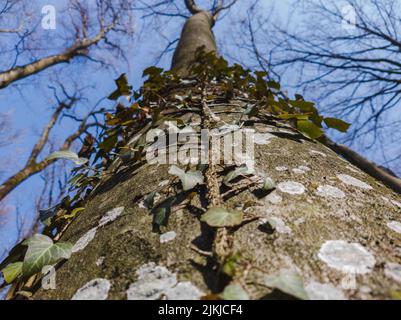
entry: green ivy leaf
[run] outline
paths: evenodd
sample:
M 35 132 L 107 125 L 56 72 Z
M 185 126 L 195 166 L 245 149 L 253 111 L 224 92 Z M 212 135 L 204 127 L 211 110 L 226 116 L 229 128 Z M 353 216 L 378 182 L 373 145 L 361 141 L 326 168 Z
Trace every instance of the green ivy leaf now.
M 324 121 L 326 125 L 330 128 L 336 129 L 337 130 L 341 132 L 347 132 L 350 126 L 350 124 L 340 119 L 334 118 L 324 118 Z
M 259 111 L 258 107 L 255 105 L 249 105 L 244 112 L 243 115 L 248 115 L 246 116 L 252 117 L 257 115 Z
M 297 129 L 308 136 L 312 139 L 316 139 L 323 135 L 323 130 L 315 124 L 309 121 L 303 120 L 298 120 L 297 123 Z
M 72 178 L 68 181 L 68 184 L 72 186 L 78 186 L 79 188 L 80 184 L 78 183 L 83 182 L 81 181 L 87 177 L 84 174 L 80 173 L 81 174 L 77 174 Z
M 117 90 L 116 90 L 107 98 L 110 100 L 116 100 L 122 96 L 130 96 L 132 91 L 132 85 L 131 87 L 128 83 L 128 79 L 125 73 L 121 75 L 120 76 L 119 78 L 115 80 L 115 82 L 117 86 Z
M 104 150 L 106 153 L 113 149 L 116 145 L 118 141 L 118 139 L 117 134 L 112 134 L 105 139 L 99 144 L 99 148 Z
M 239 176 L 245 175 L 249 175 L 253 173 L 247 166 L 243 166 L 243 167 L 236 168 L 236 169 L 228 173 L 223 180 L 223 183 L 230 188 L 231 184 L 230 182 Z
M 267 191 L 273 190 L 276 186 L 276 185 L 273 179 L 269 177 L 266 177 L 264 181 L 263 187 L 262 188 Z
M 316 112 L 316 107 L 315 109 L 314 103 L 306 101 L 300 100 L 291 100 L 289 101 L 291 105 L 299 109 L 304 112 Z
M 66 214 L 61 217 L 64 219 L 70 219 L 75 218 L 78 213 L 85 210 L 85 208 L 83 207 L 76 207 L 78 208 L 74 208 L 70 214 Z
M 157 206 L 152 209 L 151 212 L 153 215 L 153 224 L 155 224 L 159 226 L 166 225 L 167 225 L 168 219 L 171 211 L 171 207 L 176 200 L 176 197 L 170 197 Z
M 280 90 L 280 85 L 279 83 L 272 80 L 267 82 L 268 87 L 273 89 Z
M 2 271 L 5 282 L 9 284 L 11 283 L 22 274 L 22 268 L 23 262 L 17 262 L 7 265 Z
M 80 158 L 76 153 L 70 150 L 64 150 L 62 151 L 57 151 L 52 153 L 46 160 L 51 161 L 49 160 L 58 159 L 64 159 L 72 161 L 77 165 L 82 165 L 88 162 L 89 160 L 84 158 Z
M 277 289 L 283 292 L 299 299 L 307 300 L 309 299 L 308 295 L 305 291 L 303 281 L 301 277 L 297 272 L 290 270 L 282 269 L 278 274 L 272 275 L 268 275 L 264 277 L 264 284 L 268 287 Z
M 154 66 L 153 66 L 146 68 L 143 72 L 143 77 L 148 76 L 155 76 L 160 75 L 163 71 L 163 69 L 162 68 L 158 68 Z
M 241 224 L 243 219 L 243 212 L 230 209 L 221 208 L 217 207 L 212 207 L 205 213 L 201 216 L 201 221 L 206 222 L 209 226 L 214 227 L 231 227 L 236 226 Z
M 183 188 L 184 191 L 187 191 L 193 189 L 196 185 L 205 183 L 204 182 L 204 178 L 202 172 L 198 171 L 190 171 L 186 172 L 183 170 L 174 165 L 172 165 L 169 170 L 169 174 L 177 176 L 181 181 Z
M 222 299 L 227 300 L 250 300 L 249 296 L 240 284 L 234 283 L 235 284 L 230 284 L 224 288 L 224 290 L 220 295 Z
M 63 242 L 59 242 L 54 244 L 52 239 L 44 235 L 40 234 L 36 234 L 22 244 L 29 246 L 25 256 L 22 267 L 22 274 L 25 276 L 30 276 L 37 273 L 41 271 L 44 266 L 51 265 L 57 262 L 61 259 L 69 259 L 71 255 L 73 246 L 71 243 Z
M 143 203 L 146 208 L 149 209 L 153 208 L 154 204 L 154 200 L 157 193 L 158 192 L 152 191 L 154 192 L 149 193 L 145 198 Z
M 285 120 L 293 119 L 302 120 L 308 120 L 310 115 L 308 114 L 293 114 L 285 113 L 277 116 L 279 118 Z
M 222 267 L 222 272 L 229 276 L 230 277 L 234 277 L 237 269 L 239 260 L 240 260 L 241 256 L 240 252 L 236 252 L 236 253 L 229 256 L 225 261 Z

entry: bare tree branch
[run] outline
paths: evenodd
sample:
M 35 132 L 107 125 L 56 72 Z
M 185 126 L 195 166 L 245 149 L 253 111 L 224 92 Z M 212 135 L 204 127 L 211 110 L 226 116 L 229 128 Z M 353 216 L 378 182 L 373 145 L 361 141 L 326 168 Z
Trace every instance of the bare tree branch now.
M 33 175 L 42 171 L 57 160 L 56 159 L 50 160 L 46 158 L 40 161 L 37 159 L 39 155 L 48 141 L 50 131 L 54 126 L 62 111 L 72 106 L 76 101 L 70 101 L 67 103 L 62 103 L 57 107 L 50 120 L 47 126 L 46 126 L 37 142 L 34 146 L 28 159 L 24 167 L 15 174 L 9 178 L 2 184 L 0 186 L 0 201 L 2 200 L 13 190 L 20 184 Z M 59 150 L 67 150 L 71 147 L 72 143 L 81 137 L 90 128 L 98 126 L 97 122 L 88 123 L 88 119 L 98 111 L 91 111 L 85 118 L 81 119 L 78 129 L 66 138 Z

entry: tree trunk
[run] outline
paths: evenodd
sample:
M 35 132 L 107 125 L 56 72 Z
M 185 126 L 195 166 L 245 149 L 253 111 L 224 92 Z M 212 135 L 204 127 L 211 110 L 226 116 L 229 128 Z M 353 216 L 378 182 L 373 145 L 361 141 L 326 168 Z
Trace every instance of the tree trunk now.
M 309 297 L 349 298 L 362 299 L 390 298 L 400 286 L 401 239 L 400 216 L 401 205 L 399 196 L 368 175 L 347 162 L 321 143 L 308 139 L 281 122 L 261 123 L 252 126 L 256 130 L 255 165 L 257 173 L 271 177 L 278 187 L 266 197 L 258 197 L 257 192 L 243 191 L 226 201 L 225 206 L 243 210 L 246 214 L 257 218 L 228 231 L 232 241 L 232 251 L 241 253 L 233 281 L 241 284 L 252 299 L 289 297 L 265 282 L 265 275 L 273 275 L 288 270 L 296 271 L 301 276 Z M 192 209 L 212 200 L 207 196 L 193 199 L 195 206 L 173 207 L 167 227 L 162 227 L 162 235 L 152 231 L 152 217 L 138 200 L 154 191 L 162 194 L 174 184 L 168 165 L 146 164 L 116 175 L 96 189 L 85 207 L 85 211 L 74 220 L 62 237 L 63 241 L 80 242 L 80 250 L 75 253 L 57 269 L 55 290 L 38 289 L 33 297 L 37 299 L 59 299 L 82 298 L 91 291 L 93 298 L 124 299 L 157 298 L 178 299 L 199 298 L 203 295 L 222 292 L 230 280 L 223 275 L 215 258 L 201 253 L 212 251 L 217 231 L 198 220 L 202 212 Z M 186 23 L 171 67 L 180 74 L 188 75 L 188 66 L 198 45 L 204 45 L 207 51 L 216 51 L 212 30 L 212 22 L 207 12 L 194 14 Z M 237 113 L 218 112 L 230 106 L 242 105 L 242 97 L 237 95 L 213 108 L 213 113 L 229 124 L 241 116 Z M 124 206 L 123 213 L 110 223 L 97 227 L 100 221 L 110 210 Z M 78 290 L 95 279 L 88 287 L 93 291 Z M 206 184 L 209 188 L 212 177 L 206 176 Z

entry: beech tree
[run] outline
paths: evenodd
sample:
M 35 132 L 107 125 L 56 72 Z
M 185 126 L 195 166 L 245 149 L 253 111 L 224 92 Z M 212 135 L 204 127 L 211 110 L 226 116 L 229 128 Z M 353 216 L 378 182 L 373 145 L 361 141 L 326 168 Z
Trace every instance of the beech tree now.
M 237 64 L 230 66 L 223 57 L 218 56 L 212 28 L 219 13 L 231 3 L 218 2 L 211 11 L 202 10 L 194 1 L 186 0 L 185 4 L 191 15 L 185 23 L 168 72 L 152 66 L 144 71 L 147 80 L 139 91 L 133 91 L 124 75 L 116 80 L 117 88 L 108 98 L 128 97 L 129 106 L 119 105 L 114 113 L 107 114 L 107 134 L 97 150 L 95 173 L 78 167 L 73 183 L 74 197 L 47 213 L 48 227 L 44 232 L 15 247 L 1 266 L 6 280 L 12 284 L 7 298 L 54 299 L 254 299 L 274 298 L 385 299 L 399 297 L 399 255 L 401 223 L 401 200 L 399 195 L 365 172 L 350 163 L 324 144 L 323 128 L 330 127 L 344 132 L 349 125 L 341 120 L 321 116 L 315 106 L 298 95 L 294 98 L 286 96 L 277 82 L 268 79 L 266 72 L 251 72 Z M 209 148 L 205 163 L 199 163 L 199 157 L 188 156 L 185 164 L 162 164 L 149 161 L 163 155 L 163 149 L 156 149 L 165 129 L 198 137 L 202 129 L 213 133 L 204 146 Z M 214 149 L 217 143 L 241 129 L 254 130 L 254 168 L 245 157 L 231 163 L 216 161 L 223 150 Z M 57 273 L 47 274 L 42 267 L 54 264 Z M 222 149 L 230 149 L 243 142 L 234 139 Z M 168 141 L 168 147 L 180 146 L 183 141 Z M 55 286 L 50 288 L 48 282 L 55 275 Z M 158 152 L 148 157 L 149 148 Z

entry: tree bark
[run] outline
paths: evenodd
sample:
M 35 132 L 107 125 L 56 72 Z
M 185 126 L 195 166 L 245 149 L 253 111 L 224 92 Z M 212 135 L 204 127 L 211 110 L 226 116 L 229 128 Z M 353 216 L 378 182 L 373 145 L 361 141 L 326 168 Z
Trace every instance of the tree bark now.
M 211 14 L 205 11 L 200 12 L 195 14 L 187 20 L 183 28 L 179 42 L 173 57 L 171 70 L 184 77 L 189 75 L 189 69 L 194 58 L 196 50 L 200 47 L 204 47 L 205 52 L 217 51 L 215 40 L 212 30 L 213 19 Z
M 309 297 L 326 295 L 332 298 L 366 299 L 391 298 L 393 290 L 399 289 L 395 265 L 400 263 L 401 235 L 394 221 L 401 221 L 401 208 L 400 197 L 367 174 L 356 168 L 321 143 L 308 139 L 283 123 L 257 123 L 253 127 L 258 134 L 255 150 L 256 171 L 275 180 L 278 188 L 262 199 L 247 189 L 226 200 L 225 206 L 238 209 L 259 218 L 230 231 L 234 252 L 240 252 L 245 265 L 240 266 L 240 273 L 246 273 L 246 289 L 251 298 L 288 298 L 263 284 L 263 274 L 273 274 L 289 269 L 297 271 L 305 284 Z M 95 279 L 103 279 L 112 286 L 105 296 L 109 299 L 144 298 L 198 298 L 203 294 L 222 292 L 227 282 L 208 256 L 200 253 L 211 251 L 216 232 L 199 221 L 200 213 L 192 208 L 200 205 L 204 199 L 194 199 L 194 206 L 173 208 L 167 227 L 161 228 L 164 234 L 168 231 L 175 233 L 168 242 L 158 233 L 152 232 L 152 217 L 138 200 L 155 191 L 163 195 L 174 182 L 167 165 L 146 164 L 139 168 L 133 168 L 116 175 L 99 187 L 88 202 L 83 213 L 74 220 L 62 237 L 64 241 L 75 242 L 89 233 L 87 245 L 58 267 L 55 290 L 36 289 L 33 299 L 70 299 L 86 284 Z M 215 51 L 215 44 L 211 29 L 212 23 L 207 13 L 201 12 L 189 19 L 184 27 L 181 40 L 173 59 L 172 69 L 184 75 L 188 75 L 188 67 L 198 46 L 204 45 L 208 51 Z M 227 123 L 232 123 L 240 117 L 237 112 L 226 112 L 227 107 L 240 106 L 246 93 L 241 93 L 224 103 L 214 104 L 213 112 Z M 101 218 L 116 207 L 124 207 L 123 214 L 108 224 L 97 227 Z M 158 283 L 152 275 L 156 273 L 160 274 Z M 193 89 L 186 87 L 186 93 Z

